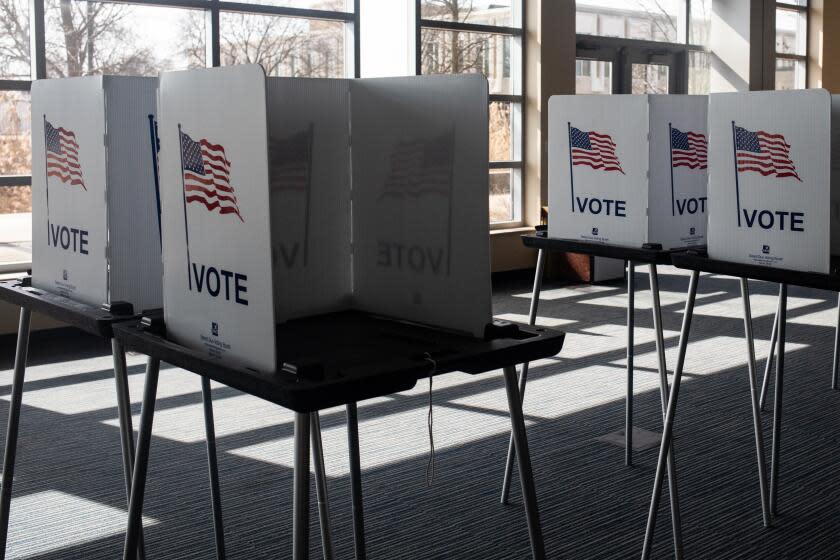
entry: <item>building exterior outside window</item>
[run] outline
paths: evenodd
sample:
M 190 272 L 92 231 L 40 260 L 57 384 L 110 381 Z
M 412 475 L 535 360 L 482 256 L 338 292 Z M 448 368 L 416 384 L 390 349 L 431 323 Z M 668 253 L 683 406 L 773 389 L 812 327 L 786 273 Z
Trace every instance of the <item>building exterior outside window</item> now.
M 523 98 L 522 83 L 522 18 L 523 0 L 416 0 L 417 28 L 417 74 L 432 74 L 483 73 L 489 81 L 490 161 L 489 191 L 490 201 L 490 223 L 497 226 L 508 226 L 521 224 L 522 184 L 522 144 L 523 140 L 522 117 Z

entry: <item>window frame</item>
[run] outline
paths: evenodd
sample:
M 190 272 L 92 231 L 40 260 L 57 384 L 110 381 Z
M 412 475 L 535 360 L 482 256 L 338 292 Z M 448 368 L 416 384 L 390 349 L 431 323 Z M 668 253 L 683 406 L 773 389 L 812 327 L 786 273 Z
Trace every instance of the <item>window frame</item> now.
M 338 11 L 247 3 L 218 0 L 97 0 L 115 4 L 194 9 L 203 11 L 206 19 L 206 45 L 205 66 L 210 67 L 221 66 L 221 41 L 219 21 L 220 12 L 229 12 L 290 17 L 312 20 L 338 21 L 353 29 L 347 36 L 352 36 L 352 57 L 345 57 L 345 73 L 349 74 L 346 63 L 352 62 L 352 76 L 358 78 L 360 73 L 360 0 L 345 0 L 346 11 Z M 29 0 L 30 64 L 30 80 L 0 79 L 0 91 L 29 91 L 33 80 L 46 78 L 45 0 Z M 31 186 L 32 178 L 31 173 L 27 175 L 0 175 L 0 188 L 15 186 Z M 89 0 L 70 0 L 74 2 L 81 2 Z
M 493 102 L 507 103 L 511 105 L 512 148 L 514 159 L 489 161 L 489 171 L 506 170 L 511 173 L 512 220 L 495 222 L 488 221 L 490 229 L 503 229 L 521 227 L 525 224 L 523 208 L 524 198 L 525 166 L 523 162 L 526 138 L 525 129 L 525 71 L 526 65 L 524 40 L 525 42 L 524 23 L 526 19 L 526 0 L 511 0 L 511 14 L 518 14 L 519 26 L 501 26 L 443 20 L 426 19 L 422 17 L 422 0 L 415 0 L 415 75 L 422 75 L 422 29 L 431 29 L 441 31 L 458 31 L 509 36 L 511 43 L 509 55 L 511 72 L 511 78 L 518 87 L 514 87 L 512 94 L 488 94 L 488 110 Z M 519 54 L 518 61 L 519 69 L 516 65 L 515 42 L 518 42 Z M 489 196 L 489 174 L 488 176 L 488 198 Z M 515 115 L 513 109 L 518 106 Z
M 809 37 L 811 26 L 811 7 L 810 2 L 806 0 L 805 6 L 775 1 L 773 5 L 773 26 L 772 30 L 773 44 L 773 90 L 779 89 L 776 82 L 777 60 L 788 60 L 804 64 L 804 83 L 803 88 L 808 88 L 809 70 L 810 44 Z M 806 21 L 805 26 L 805 50 L 804 54 L 785 53 L 777 51 L 775 38 L 778 31 L 776 19 L 776 14 L 777 10 L 781 10 L 805 14 Z M 800 89 L 795 85 L 794 89 Z

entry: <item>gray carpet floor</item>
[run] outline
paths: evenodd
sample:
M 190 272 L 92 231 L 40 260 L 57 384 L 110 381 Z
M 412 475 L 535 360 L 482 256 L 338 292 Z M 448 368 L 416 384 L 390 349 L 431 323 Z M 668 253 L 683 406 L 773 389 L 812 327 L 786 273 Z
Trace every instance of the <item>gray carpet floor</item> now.
M 701 280 L 678 412 L 675 441 L 686 559 L 840 559 L 840 393 L 829 390 L 836 295 L 792 287 L 790 291 L 779 514 L 773 529 L 762 528 L 751 419 L 740 294 L 735 279 L 704 274 Z M 561 355 L 532 364 L 525 407 L 546 544 L 550 558 L 599 559 L 637 558 L 640 553 L 657 449 L 637 451 L 633 468 L 623 466 L 623 449 L 596 439 L 624 427 L 625 297 L 623 284 L 566 287 L 547 282 L 540 305 L 540 324 L 562 328 L 570 334 Z M 477 376 L 454 374 L 437 378 L 433 387 L 436 477 L 431 487 L 426 485 L 428 385 L 420 382 L 413 390 L 359 404 L 360 430 L 369 559 L 528 559 L 528 535 L 518 486 L 514 487 L 508 507 L 498 501 L 509 423 L 500 371 Z M 7 558 L 112 559 L 120 557 L 126 510 L 109 345 L 68 329 L 33 335 L 26 381 Z M 291 548 L 292 414 L 226 387 L 213 385 L 228 558 L 235 559 L 289 558 Z M 199 378 L 164 364 L 161 375 L 145 513 L 147 556 L 156 559 L 206 559 L 214 557 Z M 352 532 L 344 410 L 334 408 L 321 413 L 337 558 L 352 558 Z M 637 282 L 636 427 L 652 430 L 662 429 L 647 275 L 640 271 Z M 688 276 L 667 266 L 660 274 L 669 369 L 673 366 Z M 532 279 L 526 274 L 495 278 L 494 303 L 497 317 L 526 321 Z M 754 281 L 752 300 L 759 370 L 764 368 L 778 287 Z M 15 337 L 0 339 L 0 425 L 5 435 Z M 661 504 L 653 557 L 672 558 L 667 492 Z M 140 410 L 144 357 L 130 355 L 129 371 L 135 423 Z M 312 557 L 321 553 L 314 507 L 312 522 Z M 769 457 L 771 403 L 764 417 Z

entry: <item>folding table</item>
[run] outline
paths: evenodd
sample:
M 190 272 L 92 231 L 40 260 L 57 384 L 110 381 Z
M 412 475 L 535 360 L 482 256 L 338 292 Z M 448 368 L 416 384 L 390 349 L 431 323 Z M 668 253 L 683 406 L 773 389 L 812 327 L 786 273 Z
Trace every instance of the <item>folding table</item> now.
M 667 452 L 672 449 L 673 426 L 700 272 L 739 277 L 743 301 L 745 332 L 748 356 L 748 366 L 763 518 L 764 526 L 770 526 L 778 508 L 778 488 L 785 350 L 785 338 L 788 286 L 793 285 L 840 292 L 840 277 L 836 262 L 832 262 L 831 273 L 827 274 L 805 272 L 712 259 L 700 252 L 690 251 L 672 255 L 672 265 L 691 271 L 688 293 L 679 342 L 678 358 L 668 399 L 665 423 L 655 477 L 642 554 L 643 559 L 649 558 L 650 554 Z M 777 318 L 778 346 L 776 365 L 769 491 L 765 471 L 764 448 L 759 405 L 759 391 L 756 381 L 756 368 L 749 296 L 748 279 L 761 280 L 781 284 Z
M 348 434 L 356 559 L 366 558 L 356 402 L 411 389 L 419 380 L 454 371 L 476 374 L 499 368 L 503 369 L 533 555 L 537 560 L 545 557 L 529 451 L 514 365 L 555 355 L 561 350 L 565 334 L 558 331 L 520 327 L 500 321 L 486 326 L 484 339 L 357 311 L 343 311 L 288 321 L 276 326 L 279 371 L 268 373 L 227 366 L 167 339 L 164 323 L 154 317 L 115 325 L 115 337 L 127 348 L 149 356 L 133 478 L 124 556 L 128 560 L 139 538 L 159 365 L 161 360 L 294 411 L 293 558 L 299 560 L 309 558 L 309 439 L 312 416 L 319 410 L 340 405 L 347 406 Z
M 137 318 L 130 304 L 114 302 L 100 309 L 44 290 L 32 288 L 30 276 L 21 279 L 0 282 L 0 299 L 21 308 L 3 464 L 3 482 L 0 491 L 0 559 L 5 557 L 20 417 L 29 339 L 31 312 L 37 312 L 104 339 L 110 340 L 112 348 L 123 465 L 127 499 L 130 495 L 131 475 L 134 453 L 134 444 L 125 352 L 125 348 L 113 335 L 113 326 L 121 322 Z M 205 410 L 205 426 L 207 430 L 208 446 L 211 487 L 218 530 L 221 526 L 218 486 L 218 475 L 215 465 L 215 446 L 213 428 L 212 404 L 208 384 L 202 384 Z M 145 556 L 142 536 L 133 549 L 141 559 Z M 220 555 L 224 554 L 222 536 L 218 531 L 217 538 Z
M 538 256 L 529 314 L 529 325 L 535 324 L 546 259 L 549 251 L 569 252 L 628 261 L 627 286 L 628 303 L 627 308 L 627 363 L 625 425 L 625 465 L 632 466 L 634 342 L 635 308 L 635 264 L 648 264 L 649 270 L 653 317 L 660 381 L 660 391 L 663 419 L 668 391 L 667 371 L 658 279 L 658 265 L 671 264 L 672 255 L 684 250 L 664 250 L 658 245 L 648 245 L 636 248 L 548 237 L 546 230 L 522 236 L 524 246 L 538 249 Z M 672 454 L 668 454 L 669 480 L 674 481 L 669 486 L 677 558 L 682 557 L 681 528 L 675 469 Z M 507 503 L 511 483 L 513 461 L 516 453 L 513 438 L 511 438 L 505 468 L 501 501 Z M 524 397 L 529 365 L 524 361 L 519 377 L 519 393 Z

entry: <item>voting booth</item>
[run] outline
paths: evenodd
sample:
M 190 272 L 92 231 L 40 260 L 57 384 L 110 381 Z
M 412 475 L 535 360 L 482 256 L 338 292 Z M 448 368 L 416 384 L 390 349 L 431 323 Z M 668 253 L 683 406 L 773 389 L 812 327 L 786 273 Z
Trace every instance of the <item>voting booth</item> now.
M 840 185 L 838 141 L 833 141 L 838 134 L 838 98 L 823 90 L 716 94 L 710 95 L 709 114 L 710 132 L 714 140 L 710 154 L 708 251 L 710 258 L 803 271 L 829 273 L 830 255 L 840 253 Z
M 488 147 L 487 82 L 482 76 L 437 76 L 352 80 L 266 78 L 260 65 L 163 73 L 160 86 L 161 187 L 162 199 L 165 320 L 169 337 L 224 362 L 269 372 L 277 369 L 275 325 L 293 318 L 347 309 L 356 309 L 480 336 L 491 319 L 488 216 Z
M 137 311 L 162 305 L 160 228 L 155 169 L 154 123 L 156 111 L 157 78 L 98 76 L 38 81 L 32 82 L 32 282 L 35 287 L 95 306 L 116 301 L 130 302 Z
M 549 237 L 634 247 L 656 243 L 667 249 L 705 244 L 706 229 L 707 135 L 706 129 L 707 101 L 706 96 L 669 95 L 577 95 L 573 96 L 552 96 L 549 101 L 549 128 L 548 149 L 549 171 Z

